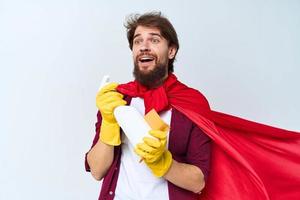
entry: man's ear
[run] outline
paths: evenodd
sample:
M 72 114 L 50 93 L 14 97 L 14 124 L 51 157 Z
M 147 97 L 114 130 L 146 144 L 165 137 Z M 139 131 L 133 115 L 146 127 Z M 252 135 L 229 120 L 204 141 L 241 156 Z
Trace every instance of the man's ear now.
M 169 59 L 173 59 L 175 57 L 177 50 L 177 48 L 176 47 L 172 45 L 172 46 L 169 47 L 168 57 Z

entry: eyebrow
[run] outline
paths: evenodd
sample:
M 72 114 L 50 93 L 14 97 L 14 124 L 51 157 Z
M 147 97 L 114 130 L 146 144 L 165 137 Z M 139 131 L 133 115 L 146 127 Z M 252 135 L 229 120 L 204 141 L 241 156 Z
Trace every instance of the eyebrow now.
M 148 33 L 153 36 L 157 36 L 161 38 L 163 37 L 158 33 Z M 134 39 L 142 34 L 137 34 L 135 35 L 134 35 L 133 39 Z

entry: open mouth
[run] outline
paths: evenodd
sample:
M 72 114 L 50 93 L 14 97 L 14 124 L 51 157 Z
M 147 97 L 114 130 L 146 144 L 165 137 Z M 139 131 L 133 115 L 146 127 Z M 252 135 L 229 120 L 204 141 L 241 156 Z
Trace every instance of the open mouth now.
M 153 61 L 156 59 L 152 56 L 141 56 L 140 58 L 139 56 L 139 60 L 138 58 L 139 62 L 144 63 L 148 63 Z

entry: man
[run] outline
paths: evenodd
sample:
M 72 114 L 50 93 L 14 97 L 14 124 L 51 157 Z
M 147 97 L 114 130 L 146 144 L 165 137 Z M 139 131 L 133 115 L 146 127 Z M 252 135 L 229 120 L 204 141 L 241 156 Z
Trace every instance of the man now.
M 101 90 L 97 96 L 97 105 L 99 109 L 95 138 L 91 150 L 87 153 L 86 167 L 98 181 L 104 177 L 101 193 L 99 199 L 178 199 L 182 200 L 191 199 L 214 200 L 220 199 L 227 200 L 264 200 L 299 199 L 300 193 L 300 155 L 299 151 L 300 139 L 300 133 L 268 126 L 211 110 L 205 97 L 198 91 L 188 87 L 177 80 L 173 73 L 173 62 L 179 47 L 175 30 L 168 20 L 156 12 L 135 17 L 127 23 L 129 45 L 133 52 L 135 81 L 125 84 L 118 85 L 114 83 L 107 86 Z M 155 109 L 163 120 L 170 125 L 170 132 L 159 130 L 152 130 L 148 133 L 157 139 L 146 138 L 135 146 L 131 146 L 124 134 L 120 133 L 120 129 L 112 113 L 115 107 L 127 104 L 135 107 L 143 114 L 148 113 L 151 109 Z M 139 163 L 136 155 L 142 157 L 144 161 Z
M 129 44 L 132 51 L 134 62 L 134 73 L 135 81 L 117 88 L 118 84 L 112 83 L 103 88 L 97 95 L 97 105 L 99 109 L 98 120 L 96 127 L 96 135 L 91 149 L 87 155 L 86 167 L 97 181 L 104 177 L 103 185 L 99 199 L 134 199 L 138 200 L 147 199 L 187 199 L 198 199 L 199 195 L 204 187 L 208 176 L 210 163 L 210 138 L 188 118 L 170 105 L 160 103 L 160 98 L 148 97 L 147 93 L 157 90 L 167 84 L 177 80 L 173 73 L 173 65 L 179 46 L 176 32 L 169 20 L 158 13 L 147 13 L 143 15 L 136 15 L 128 20 L 126 25 Z M 159 113 L 161 118 L 170 126 L 170 131 L 153 130 L 148 133 L 157 139 L 147 137 L 134 147 L 130 144 L 127 137 L 121 132 L 112 111 L 118 106 L 128 104 L 139 110 L 143 115 L 153 108 Z M 137 155 L 144 159 L 141 164 L 135 159 Z M 133 88 L 137 89 L 134 94 L 127 91 Z M 127 97 L 123 101 L 124 93 Z M 159 103 L 153 104 L 156 100 Z

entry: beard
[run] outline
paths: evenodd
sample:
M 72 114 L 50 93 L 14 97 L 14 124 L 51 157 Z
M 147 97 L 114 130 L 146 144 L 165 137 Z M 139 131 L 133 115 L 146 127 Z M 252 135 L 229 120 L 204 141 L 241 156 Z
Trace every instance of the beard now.
M 148 88 L 154 88 L 159 86 L 163 83 L 165 78 L 168 73 L 168 61 L 167 61 L 163 63 L 156 63 L 154 69 L 148 72 L 144 72 L 140 70 L 138 65 L 137 62 L 134 62 L 134 69 L 133 74 L 135 78 L 139 83 Z

